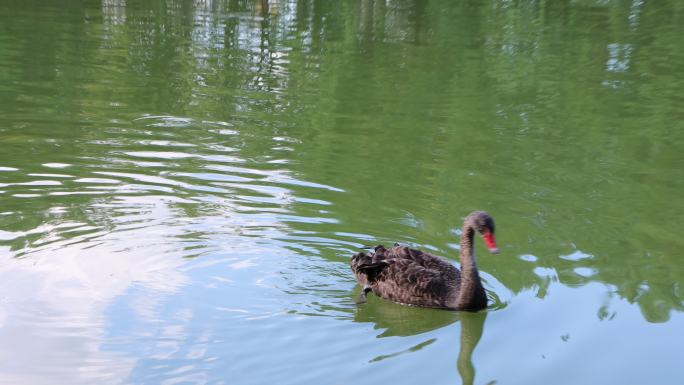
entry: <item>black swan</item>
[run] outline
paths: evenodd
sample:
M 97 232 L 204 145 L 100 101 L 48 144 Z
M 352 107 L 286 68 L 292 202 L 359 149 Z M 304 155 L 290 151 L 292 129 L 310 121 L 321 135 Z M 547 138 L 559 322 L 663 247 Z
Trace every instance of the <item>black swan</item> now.
M 498 253 L 494 237 L 495 227 L 493 218 L 483 211 L 477 211 L 468 215 L 464 220 L 460 242 L 460 251 L 461 271 L 445 260 L 425 252 L 398 245 L 388 249 L 379 244 L 369 255 L 363 252 L 355 254 L 351 261 L 351 268 L 358 282 L 363 288 L 362 297 L 371 292 L 382 298 L 404 304 L 446 309 L 475 311 L 483 309 L 487 306 L 487 297 L 479 276 L 474 254 L 473 238 L 475 231 L 483 235 L 484 240 L 490 252 Z

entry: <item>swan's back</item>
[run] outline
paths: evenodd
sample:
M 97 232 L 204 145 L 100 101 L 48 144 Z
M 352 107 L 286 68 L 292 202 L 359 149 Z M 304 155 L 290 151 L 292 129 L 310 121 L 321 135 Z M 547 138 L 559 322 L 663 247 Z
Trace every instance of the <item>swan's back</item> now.
M 432 255 L 428 253 L 402 246 L 396 246 L 388 249 L 382 246 L 377 246 L 372 253 L 357 253 L 352 259 L 352 269 L 359 283 L 366 288 L 370 288 L 374 294 L 380 297 L 401 303 L 421 306 L 445 308 L 449 300 L 454 298 L 458 291 L 461 279 L 459 270 L 444 259 Z

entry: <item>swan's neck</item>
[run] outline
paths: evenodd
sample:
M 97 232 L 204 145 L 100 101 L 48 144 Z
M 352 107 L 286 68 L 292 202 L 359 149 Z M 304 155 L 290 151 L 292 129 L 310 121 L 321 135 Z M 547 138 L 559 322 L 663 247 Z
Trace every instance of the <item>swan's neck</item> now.
M 475 231 L 472 226 L 466 223 L 464 226 L 460 242 L 461 280 L 460 286 L 456 302 L 456 307 L 460 309 L 480 309 L 486 306 L 486 296 L 480 278 L 475 258 L 473 240 Z

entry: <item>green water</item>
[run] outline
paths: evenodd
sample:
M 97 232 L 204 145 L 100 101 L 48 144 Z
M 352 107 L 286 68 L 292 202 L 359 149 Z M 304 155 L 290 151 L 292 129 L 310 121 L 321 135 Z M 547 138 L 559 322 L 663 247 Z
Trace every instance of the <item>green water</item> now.
M 679 1 L 267 1 L 7 1 L 0 2 L 0 384 L 494 384 L 679 384 L 684 321 L 684 39 L 684 4 Z M 496 218 L 500 255 L 477 254 L 491 305 L 486 312 L 473 314 L 404 307 L 371 296 L 366 304 L 355 305 L 358 289 L 347 264 L 351 255 L 366 244 L 405 242 L 458 262 L 458 231 L 463 217 L 473 210 L 486 210 Z

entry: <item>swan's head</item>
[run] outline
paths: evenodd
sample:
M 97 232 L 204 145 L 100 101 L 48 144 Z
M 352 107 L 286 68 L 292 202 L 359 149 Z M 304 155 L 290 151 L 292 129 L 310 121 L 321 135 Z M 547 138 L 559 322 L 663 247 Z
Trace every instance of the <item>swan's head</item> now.
M 483 238 L 487 247 L 491 253 L 496 254 L 499 252 L 495 239 L 495 226 L 493 218 L 487 213 L 483 211 L 474 211 L 466 217 L 465 223 L 470 226 L 483 236 Z

